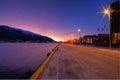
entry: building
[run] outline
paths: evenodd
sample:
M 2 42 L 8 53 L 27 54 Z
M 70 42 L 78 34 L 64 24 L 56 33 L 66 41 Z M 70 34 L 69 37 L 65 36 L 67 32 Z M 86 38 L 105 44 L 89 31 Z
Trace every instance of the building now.
M 96 35 L 87 35 L 82 38 L 81 43 L 84 44 L 89 44 L 101 46 L 108 46 L 109 42 L 109 34 L 100 34 Z
M 110 13 L 111 11 L 110 16 L 110 25 L 111 29 L 110 32 L 111 38 L 111 42 L 112 46 L 119 46 L 120 48 L 120 1 L 116 1 L 118 2 L 114 2 L 110 4 Z
M 97 37 L 96 41 L 96 45 L 107 46 L 108 46 L 109 42 L 109 34 L 98 34 Z
M 92 36 L 91 35 L 87 35 L 85 36 L 84 37 L 86 45 L 87 44 L 92 44 Z

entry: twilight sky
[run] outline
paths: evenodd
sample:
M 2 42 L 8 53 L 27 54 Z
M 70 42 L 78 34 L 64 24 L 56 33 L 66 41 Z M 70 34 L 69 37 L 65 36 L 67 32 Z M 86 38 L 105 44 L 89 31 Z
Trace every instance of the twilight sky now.
M 70 38 L 72 36 L 73 38 L 73 36 L 77 38 L 79 36 L 79 32 L 78 34 L 77 30 L 79 27 L 81 30 L 81 34 L 82 36 L 85 35 L 102 33 L 104 32 L 101 31 L 97 32 L 97 28 L 102 28 L 105 24 L 107 28 L 108 26 L 108 19 L 106 15 L 103 19 L 103 14 L 98 13 L 101 12 L 103 9 L 101 5 L 103 5 L 106 7 L 108 7 L 110 3 L 115 1 L 117 0 L 0 0 L 0 25 L 5 25 L 13 27 L 27 30 L 43 35 L 48 36 L 56 40 L 62 40 Z M 107 31 L 103 33 L 105 33 L 109 33 Z

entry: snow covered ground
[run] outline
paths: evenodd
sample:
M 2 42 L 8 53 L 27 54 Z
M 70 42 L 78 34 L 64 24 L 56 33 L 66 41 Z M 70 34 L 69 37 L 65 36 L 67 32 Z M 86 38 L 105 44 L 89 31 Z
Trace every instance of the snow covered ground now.
M 35 71 L 45 59 L 47 57 L 47 53 L 51 52 L 51 50 L 58 44 L 56 43 L 0 43 L 0 78 L 19 78 L 24 75 L 24 73 L 31 70 L 31 71 Z
M 41 76 L 38 78 L 56 80 L 63 79 L 68 80 L 68 79 L 72 80 L 71 79 L 75 80 L 78 79 L 82 80 L 86 79 L 91 80 L 109 80 L 120 80 L 120 50 L 115 50 L 107 49 L 92 47 L 84 46 L 74 45 L 66 44 L 62 44 L 59 48 L 59 49 L 55 54 L 49 64 L 46 68 L 41 78 Z

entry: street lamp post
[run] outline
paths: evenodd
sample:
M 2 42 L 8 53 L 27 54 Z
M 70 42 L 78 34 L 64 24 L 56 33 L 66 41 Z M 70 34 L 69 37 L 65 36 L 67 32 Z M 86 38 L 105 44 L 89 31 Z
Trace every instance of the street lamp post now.
M 108 16 L 109 22 L 109 46 L 111 49 L 111 32 L 110 19 L 111 19 L 110 16 L 111 11 L 110 8 L 107 8 L 103 7 L 103 13 L 102 11 L 103 14 Z
M 81 45 L 81 39 L 80 41 L 81 37 L 80 39 L 81 35 L 81 32 L 80 34 L 81 30 L 80 29 L 76 30 L 79 32 L 79 40 Z

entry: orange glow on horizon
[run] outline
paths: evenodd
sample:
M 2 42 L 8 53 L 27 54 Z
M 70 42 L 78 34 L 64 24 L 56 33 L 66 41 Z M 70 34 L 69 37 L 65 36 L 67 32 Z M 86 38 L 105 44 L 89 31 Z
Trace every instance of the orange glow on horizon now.
M 65 40 L 61 37 L 56 37 L 51 35 L 51 37 L 49 34 L 48 38 L 49 37 L 56 41 L 67 41 Z

